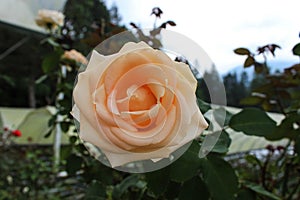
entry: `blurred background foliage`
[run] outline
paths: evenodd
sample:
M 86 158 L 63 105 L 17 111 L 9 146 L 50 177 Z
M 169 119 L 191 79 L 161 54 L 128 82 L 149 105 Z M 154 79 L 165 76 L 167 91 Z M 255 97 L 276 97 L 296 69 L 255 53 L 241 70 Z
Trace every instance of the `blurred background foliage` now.
M 281 71 L 272 74 L 269 69 L 267 51 L 274 55 L 280 47 L 274 44 L 263 45 L 254 52 L 246 48 L 236 48 L 234 52 L 245 57 L 244 68 L 254 67 L 255 73 L 251 79 L 247 73 L 238 74 L 233 72 L 220 76 L 214 66 L 211 71 L 206 71 L 198 81 L 197 95 L 199 107 L 204 114 L 213 108 L 213 115 L 218 119 L 218 112 L 226 109 L 226 120 L 219 139 L 211 152 L 204 158 L 199 159 L 198 154 L 205 135 L 194 141 L 186 153 L 179 159 L 167 167 L 157 171 L 143 174 L 133 174 L 116 171 L 103 165 L 92 157 L 78 138 L 69 114 L 72 105 L 71 96 L 74 79 L 81 64 L 61 59 L 64 51 L 75 49 L 86 55 L 100 42 L 113 35 L 128 29 L 120 23 L 120 18 L 116 5 L 109 10 L 102 1 L 94 0 L 80 1 L 68 0 L 64 6 L 65 22 L 59 32 L 46 34 L 34 33 L 30 37 L 26 37 L 26 33 L 13 31 L 14 27 L 0 26 L 1 40 L 0 51 L 4 52 L 7 47 L 18 41 L 24 44 L 6 57 L 0 60 L 0 92 L 1 96 L 0 107 L 34 107 L 56 106 L 55 112 L 42 109 L 34 111 L 51 117 L 48 123 L 48 130 L 42 136 L 53 136 L 53 131 L 57 124 L 70 135 L 65 135 L 58 166 L 53 166 L 53 151 L 46 141 L 44 145 L 36 145 L 29 141 L 23 145 L 17 145 L 19 138 L 13 138 L 10 145 L 0 146 L 0 199 L 192 199 L 237 200 L 274 199 L 300 199 L 300 111 L 300 68 L 298 63 Z M 263 149 L 228 154 L 233 139 L 236 135 L 242 137 L 263 139 L 268 142 L 285 140 L 283 143 L 272 143 Z M 134 23 L 130 24 L 134 29 L 138 40 L 143 40 L 158 48 L 162 47 L 158 38 L 161 28 L 177 25 L 172 21 L 163 22 L 160 26 L 156 24 L 163 11 L 155 7 L 151 12 L 155 17 L 155 26 L 148 36 Z M 239 110 L 226 108 L 210 104 L 210 95 L 204 80 L 215 83 L 212 92 L 217 94 L 223 81 L 226 90 L 228 105 L 243 108 Z M 20 127 L 32 120 L 37 121 L 36 114 L 31 113 Z M 62 64 L 73 67 L 65 74 L 61 72 Z M 4 132 L 5 124 L 0 116 L 0 136 Z M 293 52 L 296 56 L 300 55 L 299 44 L 295 44 Z M 275 121 L 269 111 L 275 112 L 282 119 Z M 264 55 L 264 61 L 260 62 L 255 59 L 259 55 Z M 41 129 L 36 125 L 35 134 L 40 134 Z M 65 116 L 61 121 L 57 121 L 57 115 Z M 61 92 L 64 98 L 57 98 Z M 182 62 L 189 62 L 176 58 Z

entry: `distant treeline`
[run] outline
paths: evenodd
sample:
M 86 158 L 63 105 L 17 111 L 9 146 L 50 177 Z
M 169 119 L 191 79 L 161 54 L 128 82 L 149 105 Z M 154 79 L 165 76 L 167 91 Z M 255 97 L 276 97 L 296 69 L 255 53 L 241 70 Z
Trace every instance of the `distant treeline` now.
M 246 106 L 240 101 L 249 96 L 251 91 L 261 85 L 266 81 L 263 76 L 256 74 L 255 73 L 251 81 L 246 72 L 242 72 L 240 75 L 235 72 L 229 72 L 222 77 L 220 77 L 214 66 L 211 71 L 206 71 L 203 76 L 203 77 L 198 80 L 198 84 L 197 95 L 199 97 L 205 101 L 211 103 L 212 95 L 217 94 L 223 87 L 222 85 L 223 83 L 226 93 L 227 106 L 242 107 Z M 207 83 L 214 83 L 209 85 L 209 90 Z M 218 102 L 213 102 L 216 103 Z

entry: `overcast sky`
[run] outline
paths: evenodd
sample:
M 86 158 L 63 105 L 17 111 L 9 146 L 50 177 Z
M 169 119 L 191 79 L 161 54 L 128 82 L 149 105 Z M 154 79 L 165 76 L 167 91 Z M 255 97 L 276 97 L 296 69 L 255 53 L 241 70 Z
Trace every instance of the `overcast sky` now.
M 299 59 L 291 54 L 291 50 L 294 45 L 300 41 L 298 36 L 300 31 L 299 0 L 253 0 L 249 1 L 227 0 L 216 0 L 204 1 L 186 0 L 182 1 L 168 0 L 105 0 L 109 7 L 115 2 L 123 19 L 122 23 L 128 27 L 130 22 L 134 22 L 144 28 L 153 28 L 154 16 L 149 16 L 153 7 L 160 7 L 164 12 L 161 19 L 158 23 L 170 20 L 177 22 L 177 27 L 168 27 L 168 29 L 183 34 L 198 43 L 208 54 L 216 66 L 219 72 L 223 73 L 234 67 L 243 63 L 244 59 L 242 56 L 238 56 L 233 53 L 233 49 L 240 47 L 248 47 L 255 52 L 257 46 L 273 43 L 280 45 L 283 48 L 277 52 L 277 60 L 281 60 L 298 61 Z

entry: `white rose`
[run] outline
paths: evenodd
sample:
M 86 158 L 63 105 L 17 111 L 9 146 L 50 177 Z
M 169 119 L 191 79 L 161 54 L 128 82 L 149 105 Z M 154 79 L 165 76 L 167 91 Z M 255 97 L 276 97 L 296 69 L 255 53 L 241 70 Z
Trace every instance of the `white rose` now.
M 36 19 L 36 24 L 39 26 L 46 28 L 56 29 L 59 26 L 63 26 L 64 22 L 64 20 L 65 16 L 60 12 L 53 10 L 49 10 L 43 9 L 38 11 L 38 15 Z

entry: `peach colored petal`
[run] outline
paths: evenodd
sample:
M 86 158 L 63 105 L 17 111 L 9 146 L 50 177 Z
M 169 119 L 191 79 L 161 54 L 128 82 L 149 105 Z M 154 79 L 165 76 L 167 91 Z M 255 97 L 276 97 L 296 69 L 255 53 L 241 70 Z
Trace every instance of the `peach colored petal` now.
M 170 90 L 170 87 L 166 87 L 165 93 L 163 97 L 161 99 L 161 103 L 163 107 L 167 110 L 169 110 L 172 104 L 173 104 L 174 98 L 174 91 L 170 91 L 173 89 Z
M 99 117 L 103 122 L 101 123 L 99 122 L 101 126 L 104 123 L 111 126 L 119 126 L 123 128 L 127 129 L 131 131 L 136 131 L 136 129 L 135 127 L 130 125 L 128 122 L 123 120 L 122 117 L 123 116 L 117 116 L 110 113 L 105 105 L 106 104 L 105 101 L 106 99 L 105 94 L 104 87 L 102 86 L 95 91 L 95 95 L 94 103 L 96 107 L 96 110 L 97 114 Z
M 148 48 L 146 49 L 151 49 L 151 47 L 144 42 L 142 41 L 137 43 L 131 42 L 129 42 L 124 45 L 120 50 L 118 54 L 123 54 L 137 50 L 143 49 Z
M 161 107 L 159 104 L 157 104 L 148 110 L 134 111 L 121 112 L 121 117 L 127 118 L 129 123 L 130 123 L 138 129 L 144 129 L 148 128 L 154 124 L 152 123 L 155 123 L 157 116 Z M 144 122 L 148 122 L 147 124 L 143 125 Z
M 157 103 L 157 99 L 156 98 L 153 94 L 151 90 L 146 85 L 141 87 L 140 87 L 135 90 L 134 91 L 131 95 L 129 101 L 129 110 L 132 111 L 147 110 L 149 109 Z
M 160 159 L 169 157 L 170 153 L 174 152 L 172 151 L 174 150 L 167 148 L 165 148 L 160 150 L 148 153 L 132 153 L 134 152 L 126 153 L 117 153 L 104 151 L 104 152 L 110 163 L 113 168 L 135 161 L 146 160 L 153 157 L 154 158 L 158 158 Z
M 151 129 L 146 131 L 134 132 L 129 132 L 125 130 L 120 129 L 116 127 L 112 127 L 112 131 L 120 140 L 124 141 L 128 144 L 139 147 L 144 147 L 148 145 L 155 144 L 159 143 L 167 137 L 168 137 L 173 127 L 174 123 L 176 119 L 175 118 L 176 109 L 177 108 L 173 107 L 170 112 L 169 115 L 167 115 L 165 120 L 158 123 L 155 127 Z
M 147 83 L 147 87 L 151 90 L 153 94 L 159 102 L 160 98 L 162 98 L 165 94 L 165 89 L 164 85 L 157 81 L 153 79 L 154 80 L 150 79 L 148 85 Z
M 105 85 L 105 89 L 106 93 L 111 93 L 111 92 L 114 87 L 116 83 L 120 78 L 122 76 L 128 72 L 130 70 L 138 66 L 151 62 L 147 57 L 140 53 L 135 52 L 131 52 L 131 53 L 120 56 L 120 57 L 112 62 L 107 70 L 106 69 L 105 75 L 103 81 Z
M 81 83 L 76 85 L 73 91 L 74 100 L 78 109 L 80 110 L 80 120 L 82 115 L 84 115 L 88 122 L 94 126 L 95 129 L 96 127 L 97 121 L 95 117 L 95 114 L 93 104 L 93 100 L 91 95 L 93 92 L 94 88 L 90 84 L 89 79 L 90 81 L 89 76 L 83 73 L 80 73 L 78 77 L 78 83 Z
M 93 103 L 95 104 L 96 108 L 97 115 L 104 121 L 109 124 L 111 125 L 115 125 L 112 114 L 107 110 L 106 103 L 106 96 L 104 88 L 104 86 L 100 86 L 102 87 L 97 88 L 94 93 L 93 96 Z
M 174 66 L 176 69 L 176 70 L 180 76 L 184 77 L 184 79 L 186 79 L 189 83 L 193 89 L 195 91 L 196 91 L 197 83 L 197 81 L 190 69 L 188 65 L 184 63 L 180 62 L 176 62 L 174 65 Z
M 79 135 L 81 139 L 87 142 L 89 142 L 101 148 L 101 149 L 108 150 L 112 152 L 120 152 L 120 149 L 116 148 L 116 146 L 109 141 L 111 140 L 109 140 L 101 134 L 98 133 L 102 130 L 97 129 L 100 127 L 92 125 L 89 120 L 84 115 L 80 115 L 80 130 Z
M 102 66 L 101 65 L 106 59 L 106 57 L 100 54 L 95 50 L 93 50 L 92 53 L 91 57 L 87 66 L 86 71 L 87 71 L 91 69 L 96 68 L 101 71 L 101 69 L 105 69 L 105 66 L 100 67 Z
M 116 152 L 124 152 L 129 151 L 135 148 L 135 147 L 129 144 L 128 144 L 119 138 L 115 136 L 115 134 L 111 131 L 112 129 L 112 127 L 110 127 L 104 126 L 103 129 L 105 134 L 109 140 L 113 145 L 108 148 L 107 150 L 111 152 L 115 152 L 114 150 L 115 146 L 119 147 L 116 149 L 121 148 Z
M 150 64 L 146 64 L 132 69 L 128 71 L 120 77 L 116 84 L 115 83 L 114 90 L 118 93 L 116 98 L 121 99 L 127 97 L 128 93 L 127 94 L 127 89 L 132 87 L 133 85 L 137 88 L 144 86 L 146 84 L 150 84 L 154 78 L 156 80 L 155 81 L 160 83 L 164 85 L 166 80 L 167 76 L 164 72 L 160 67 L 159 65 Z
M 120 55 L 117 59 L 112 62 L 105 73 L 106 74 L 103 81 L 105 82 L 106 92 L 109 93 L 118 79 L 129 70 L 140 65 L 150 63 L 157 64 L 172 63 L 171 59 L 166 55 L 160 51 L 154 50 L 147 45 L 146 43 L 142 42 L 141 42 L 137 44 L 131 43 L 126 44 L 120 51 Z

